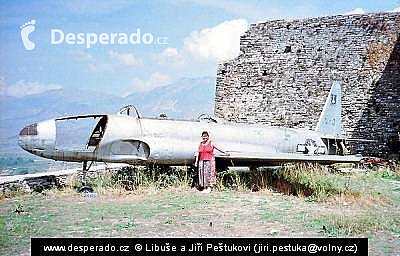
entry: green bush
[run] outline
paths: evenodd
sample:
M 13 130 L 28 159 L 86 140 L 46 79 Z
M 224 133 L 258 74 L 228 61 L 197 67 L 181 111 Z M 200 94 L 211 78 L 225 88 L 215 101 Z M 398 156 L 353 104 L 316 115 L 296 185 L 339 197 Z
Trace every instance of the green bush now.
M 346 177 L 339 173 L 335 173 L 326 167 L 316 164 L 294 164 L 290 165 L 285 165 L 279 168 L 273 169 L 262 169 L 253 174 L 255 177 L 253 186 L 260 187 L 258 188 L 269 187 L 278 190 L 287 194 L 300 195 L 313 198 L 313 200 L 320 200 L 334 195 L 351 194 L 355 195 L 359 192 L 354 192 L 349 190 Z
M 185 186 L 189 186 L 193 183 L 192 178 L 192 171 L 188 168 L 178 168 L 156 167 L 126 167 L 114 172 L 101 174 L 89 179 L 88 184 L 95 188 L 124 188 L 128 190 L 134 190 L 143 187 L 152 187 L 159 188 Z
M 250 180 L 249 173 L 240 172 L 234 171 L 220 171 L 222 172 L 217 172 L 216 181 L 216 188 L 221 191 L 226 190 L 244 190 L 248 189 L 250 184 Z
M 294 165 L 286 165 L 273 169 L 267 169 L 259 168 L 250 172 L 224 171 L 217 171 L 216 183 L 216 189 L 221 191 L 228 190 L 250 190 L 255 191 L 265 189 L 273 189 L 287 194 L 298 195 L 309 197 L 313 201 L 317 201 L 335 195 L 349 194 L 356 195 L 358 192 L 351 191 L 348 186 L 349 177 L 343 174 L 337 173 L 324 166 L 313 164 L 298 164 Z M 197 177 L 197 170 L 185 167 L 166 167 L 154 166 L 152 167 L 126 167 L 111 173 L 104 173 L 88 180 L 88 184 L 95 188 L 124 188 L 128 190 L 135 190 L 140 188 L 193 187 L 198 184 Z
M 374 168 L 371 173 L 374 177 L 383 178 L 387 179 L 400 181 L 400 167 L 399 165 L 395 165 L 391 168 L 387 167 Z

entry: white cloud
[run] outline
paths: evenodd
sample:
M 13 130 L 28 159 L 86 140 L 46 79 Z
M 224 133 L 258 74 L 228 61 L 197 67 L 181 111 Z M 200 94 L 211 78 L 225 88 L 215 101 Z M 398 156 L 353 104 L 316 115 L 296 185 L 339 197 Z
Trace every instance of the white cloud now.
M 131 53 L 120 53 L 116 51 L 112 50 L 111 49 L 108 53 L 111 58 L 115 60 L 119 63 L 126 66 L 142 66 L 143 64 L 143 60 L 139 58 L 138 58 Z
M 179 53 L 177 48 L 173 48 L 169 47 L 165 49 L 164 49 L 159 58 L 159 64 L 167 64 L 182 65 L 184 62 L 184 56 L 180 53 Z
M 170 84 L 172 82 L 171 78 L 167 75 L 163 74 L 159 72 L 155 72 L 150 75 L 150 76 L 148 80 L 143 80 L 138 78 L 134 78 L 131 82 L 131 84 L 127 92 L 124 96 L 126 96 L 134 92 L 145 92 L 160 87 Z
M 86 61 L 90 61 L 93 60 L 93 56 L 90 54 L 82 50 L 78 50 L 76 51 L 71 51 L 70 54 L 76 60 L 80 62 Z
M 114 12 L 124 8 L 126 8 L 133 4 L 130 0 L 115 0 L 111 1 L 107 0 L 70 0 L 63 3 L 65 8 L 75 13 L 82 15 L 94 15 L 92 14 L 102 15 Z
M 393 9 L 391 12 L 400 12 L 400 7 L 396 7 L 398 8 Z
M 22 97 L 37 94 L 43 93 L 49 91 L 62 89 L 62 86 L 57 84 L 44 84 L 37 82 L 33 82 L 22 80 L 18 81 L 14 84 L 12 85 L 8 85 L 4 79 L 5 78 L 0 78 L 0 95 L 5 96 L 18 97 Z
M 194 57 L 204 60 L 225 61 L 234 58 L 239 54 L 240 48 L 240 36 L 248 29 L 248 22 L 243 19 L 238 19 L 236 20 L 226 21 L 217 25 L 217 26 L 211 28 L 207 28 L 200 31 L 192 31 L 189 36 L 184 39 L 183 51 Z
M 126 67 L 130 67 L 143 66 L 143 60 L 137 57 L 131 53 L 121 53 L 114 50 L 107 51 L 106 57 L 108 58 L 105 63 L 104 58 L 100 58 L 104 60 L 99 60 L 98 56 L 95 57 L 84 51 L 80 50 L 78 51 L 71 51 L 70 54 L 73 58 L 75 60 L 79 62 L 86 63 L 90 71 L 95 72 L 110 72 L 118 69 L 122 67 L 122 66 Z
M 248 22 L 243 19 L 226 21 L 209 28 L 193 31 L 183 39 L 183 46 L 176 48 L 170 47 L 166 48 L 154 58 L 163 68 L 163 73 L 180 71 L 180 75 L 190 77 L 196 76 L 215 75 L 216 65 L 218 63 L 232 59 L 238 56 L 240 52 L 240 37 L 248 28 Z
M 344 15 L 349 15 L 360 14 L 364 14 L 366 13 L 364 9 L 360 8 L 355 8 L 354 10 L 344 13 Z
M 101 63 L 96 61 L 92 61 L 94 62 L 88 63 L 88 67 L 90 71 L 95 72 L 110 72 L 114 70 L 114 65 L 109 63 Z
M 113 71 L 114 69 L 115 64 L 109 62 L 105 63 L 101 62 L 97 58 L 83 50 L 78 50 L 76 51 L 70 51 L 69 53 L 75 61 L 82 63 L 87 64 L 88 69 L 93 72 L 106 72 Z
M 7 96 L 7 88 L 8 86 L 6 82 L 4 77 L 0 77 L 0 96 Z
M 246 17 L 249 19 L 253 19 L 258 20 L 256 19 L 264 18 L 269 15 L 272 11 L 271 10 L 273 3 L 266 2 L 269 8 L 267 8 L 263 5 L 259 3 L 255 3 L 251 1 L 247 1 L 225 0 L 190 0 L 197 4 L 213 8 L 221 9 L 228 13 L 235 15 L 233 16 Z

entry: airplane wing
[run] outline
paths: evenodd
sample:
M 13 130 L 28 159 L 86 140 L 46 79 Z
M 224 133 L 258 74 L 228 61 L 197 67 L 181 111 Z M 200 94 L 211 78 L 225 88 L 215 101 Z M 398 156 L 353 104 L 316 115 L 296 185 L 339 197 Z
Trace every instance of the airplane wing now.
M 368 142 L 378 142 L 377 140 L 371 139 L 355 138 L 340 137 L 339 135 L 339 137 L 331 136 L 321 136 L 322 139 L 334 140 L 339 141 L 351 141 Z
M 261 153 L 257 152 L 253 153 L 233 152 L 228 156 L 218 155 L 215 158 L 230 162 L 237 165 L 247 163 L 261 166 L 266 165 L 278 165 L 283 163 L 294 162 L 311 162 L 324 164 L 343 163 L 347 163 L 351 162 L 356 163 L 362 159 L 362 155 L 349 155 L 345 156 L 335 155 L 314 155 L 295 153 Z

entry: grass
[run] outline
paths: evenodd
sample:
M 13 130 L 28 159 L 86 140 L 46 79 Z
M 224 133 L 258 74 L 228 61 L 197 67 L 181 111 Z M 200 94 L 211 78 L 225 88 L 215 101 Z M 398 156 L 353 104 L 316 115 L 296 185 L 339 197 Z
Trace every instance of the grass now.
M 30 237 L 201 237 L 205 236 L 218 237 L 314 237 L 363 236 L 371 237 L 370 245 L 373 252 L 387 247 L 388 253 L 395 252 L 400 248 L 400 225 L 398 214 L 400 207 L 400 184 L 397 180 L 398 169 L 382 170 L 373 170 L 361 173 L 342 174 L 322 166 L 304 166 L 286 166 L 273 170 L 261 170 L 251 173 L 229 172 L 218 172 L 216 189 L 210 194 L 201 194 L 193 186 L 196 179 L 194 171 L 184 168 L 161 170 L 163 169 L 127 168 L 115 173 L 108 173 L 92 178 L 88 181 L 95 189 L 97 197 L 87 197 L 77 192 L 79 182 L 72 178 L 63 190 L 56 189 L 46 190 L 41 193 L 28 194 L 16 193 L 0 200 L 0 255 L 12 255 L 26 253 L 29 249 Z
M 102 175 L 89 179 L 89 185 L 95 188 L 103 188 L 107 189 L 112 188 L 116 189 L 119 188 L 123 188 L 127 190 L 136 190 L 142 188 L 154 188 L 179 187 L 186 187 L 193 183 L 193 170 L 186 168 L 171 168 L 155 167 L 151 168 L 147 167 L 125 167 L 118 171 L 113 173 L 106 173 Z
M 391 169 L 390 167 L 382 168 L 376 168 L 376 167 L 371 170 L 371 174 L 375 177 L 387 179 L 392 180 L 400 181 L 400 165 L 394 165 Z
M 366 182 L 369 177 L 378 178 L 382 178 L 396 181 L 400 179 L 400 166 L 396 165 L 392 168 L 377 168 L 366 172 L 366 175 L 359 175 L 350 173 L 340 173 L 335 168 L 323 166 L 315 164 L 297 164 L 293 165 L 285 165 L 279 168 L 273 169 L 264 169 L 260 168 L 255 171 L 249 172 L 221 171 L 217 172 L 216 185 L 215 189 L 219 191 L 246 191 L 250 190 L 255 191 L 268 189 L 272 189 L 286 194 L 304 197 L 310 202 L 317 201 L 322 201 L 336 196 L 357 198 L 374 193 L 381 193 L 377 190 L 365 191 L 360 181 Z M 189 168 L 165 168 L 157 167 L 153 168 L 133 167 L 126 167 L 114 173 L 105 173 L 90 179 L 88 183 L 99 191 L 111 189 L 123 189 L 132 191 L 146 188 L 159 189 L 171 187 L 182 188 L 189 188 L 195 186 L 197 179 L 197 175 L 196 171 Z M 72 186 L 77 187 L 76 181 Z
M 318 227 L 322 227 L 321 232 L 330 237 L 347 236 L 362 234 L 367 232 L 371 232 L 384 231 L 400 234 L 400 221 L 397 216 L 393 216 L 393 214 L 384 213 L 378 212 L 373 212 L 369 212 L 364 214 L 352 216 L 330 214 L 321 216 L 310 223 L 308 227 L 314 228 Z
M 336 195 L 348 195 L 357 196 L 360 192 L 349 189 L 347 176 L 336 173 L 324 166 L 308 164 L 300 164 L 298 165 L 287 165 L 277 169 L 269 170 L 259 170 L 252 174 L 253 186 L 259 189 L 262 189 L 266 187 L 271 187 L 286 194 L 291 194 L 297 196 L 307 197 L 311 201 L 323 200 Z

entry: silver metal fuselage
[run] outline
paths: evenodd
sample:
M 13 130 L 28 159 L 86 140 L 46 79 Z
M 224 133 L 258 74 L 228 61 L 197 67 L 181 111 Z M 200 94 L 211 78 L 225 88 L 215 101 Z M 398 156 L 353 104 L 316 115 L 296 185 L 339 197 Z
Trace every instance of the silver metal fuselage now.
M 341 162 L 359 162 L 362 157 L 357 155 L 347 155 L 344 144 L 345 140 L 340 138 L 341 124 L 341 86 L 339 82 L 335 82 L 332 86 L 319 120 L 316 131 L 259 125 L 241 124 L 230 124 L 200 121 L 188 121 L 140 118 L 136 108 L 130 105 L 123 108 L 115 115 L 89 115 L 59 118 L 29 125 L 20 131 L 19 145 L 27 151 L 39 156 L 56 160 L 82 162 L 92 161 L 137 164 L 184 165 L 192 164 L 200 142 L 201 133 L 206 130 L 210 135 L 212 141 L 221 149 L 229 153 L 229 157 L 216 154 L 217 164 L 223 162 L 225 166 L 253 166 L 276 165 L 288 162 L 316 162 L 326 164 Z M 86 127 L 78 125 L 69 124 L 80 120 L 91 120 L 97 122 Z M 70 147 L 72 139 L 78 139 L 82 146 L 76 147 Z M 70 134 L 66 135 L 61 128 L 64 122 L 68 124 L 64 126 Z M 132 109 L 136 109 L 136 116 L 129 115 Z M 83 131 L 87 132 L 81 137 L 77 134 Z
M 81 162 L 86 161 L 113 162 L 135 164 L 189 165 L 193 163 L 203 131 L 208 131 L 211 139 L 217 146 L 231 154 L 224 159 L 234 165 L 247 165 L 252 163 L 262 165 L 275 162 L 270 159 L 280 159 L 290 161 L 286 155 L 300 156 L 305 154 L 297 152 L 298 145 L 304 145 L 307 139 L 315 142 L 314 147 L 326 147 L 318 132 L 301 129 L 293 129 L 260 125 L 238 124 L 223 124 L 200 121 L 185 121 L 141 118 L 118 114 L 116 115 L 94 115 L 53 119 L 27 126 L 21 132 L 19 138 L 19 145 L 28 152 L 39 156 L 56 160 Z M 66 148 L 59 148 L 56 144 L 56 138 L 58 134 L 56 123 L 66 120 L 76 120 L 82 118 L 101 118 L 88 139 L 86 146 L 79 149 L 70 150 Z M 271 156 L 268 162 L 262 160 L 266 157 Z M 225 156 L 219 155 L 222 160 Z

